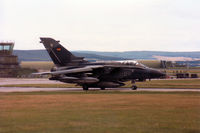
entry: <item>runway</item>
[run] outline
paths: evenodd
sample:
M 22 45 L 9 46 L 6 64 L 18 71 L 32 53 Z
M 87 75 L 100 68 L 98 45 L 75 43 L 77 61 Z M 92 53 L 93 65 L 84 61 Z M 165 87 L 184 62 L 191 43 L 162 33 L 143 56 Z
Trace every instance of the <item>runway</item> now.
M 29 84 L 64 84 L 64 83 L 56 81 L 52 81 L 47 79 L 39 78 L 41 79 L 31 78 L 0 78 L 0 85 L 6 85 Z M 0 87 L 0 92 L 29 92 L 46 91 L 83 91 L 82 88 L 44 88 L 26 87 Z M 106 90 L 110 91 L 108 90 L 126 91 L 155 91 L 168 92 L 172 92 L 179 91 L 177 92 L 191 91 L 200 92 L 200 89 L 177 89 L 159 88 L 138 88 L 137 90 L 133 90 L 130 88 L 108 88 Z M 102 91 L 98 88 L 89 88 L 89 92 L 91 90 L 97 90 Z
M 9 85 L 13 84 L 11 85 L 20 84 L 64 84 L 64 83 L 57 81 L 50 80 L 45 78 L 0 78 L 0 85 Z
M 23 87 L 0 87 L 0 92 L 31 92 L 48 91 L 83 91 L 82 88 L 39 88 Z M 130 88 L 109 88 L 105 90 L 104 91 L 108 90 L 107 91 L 111 90 L 122 91 L 148 91 L 165 92 L 186 92 L 184 91 L 193 92 L 200 92 L 200 89 L 176 89 L 154 88 L 138 88 L 137 90 L 133 90 Z M 98 88 L 90 88 L 89 91 L 93 90 L 97 90 L 102 91 Z

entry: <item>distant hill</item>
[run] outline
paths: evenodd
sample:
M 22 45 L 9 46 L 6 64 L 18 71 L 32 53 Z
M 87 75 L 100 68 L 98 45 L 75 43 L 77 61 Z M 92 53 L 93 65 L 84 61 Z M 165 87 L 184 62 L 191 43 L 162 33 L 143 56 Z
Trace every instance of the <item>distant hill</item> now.
M 51 61 L 51 59 L 48 54 L 46 50 L 14 50 L 14 55 L 17 55 L 20 62 L 21 61 Z M 85 57 L 85 59 L 90 61 L 103 60 L 126 60 L 126 59 L 122 57 L 106 56 L 102 55 L 98 55 L 94 53 L 85 53 L 73 51 L 71 52 L 76 56 L 81 57 Z
M 120 60 L 133 59 L 137 60 L 142 59 L 148 60 L 157 59 L 154 57 L 158 56 L 175 57 L 188 57 L 193 59 L 200 58 L 200 51 L 198 52 L 171 52 L 153 51 L 135 51 L 117 52 L 107 52 L 89 51 L 72 51 L 73 54 L 77 56 L 84 57 L 88 60 L 92 61 L 97 60 Z M 49 61 L 51 60 L 46 50 L 14 50 L 14 54 L 17 55 L 20 61 Z
M 183 57 L 196 58 L 200 58 L 200 51 L 194 52 L 170 52 L 154 51 L 133 51 L 117 52 L 106 52 L 90 51 L 78 51 L 82 53 L 87 53 L 100 55 L 109 56 L 119 57 L 131 59 L 148 59 L 146 60 L 157 59 L 154 57 L 158 56 L 175 57 Z

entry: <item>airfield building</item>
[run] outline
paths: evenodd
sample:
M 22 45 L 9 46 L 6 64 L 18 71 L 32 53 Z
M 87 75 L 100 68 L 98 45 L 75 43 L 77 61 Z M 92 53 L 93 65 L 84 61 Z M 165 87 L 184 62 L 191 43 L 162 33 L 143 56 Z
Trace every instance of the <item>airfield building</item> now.
M 19 69 L 18 57 L 14 55 L 13 56 L 13 52 L 14 42 L 0 42 L 0 77 L 11 77 L 15 76 L 13 74 L 18 67 Z

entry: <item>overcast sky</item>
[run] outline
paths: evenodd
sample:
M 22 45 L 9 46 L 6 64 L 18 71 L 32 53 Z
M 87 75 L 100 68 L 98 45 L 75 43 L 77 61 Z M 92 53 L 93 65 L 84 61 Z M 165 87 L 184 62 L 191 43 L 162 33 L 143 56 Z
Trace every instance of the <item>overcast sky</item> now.
M 0 40 L 10 40 L 15 41 L 15 49 L 43 49 L 43 45 L 39 43 L 39 37 L 51 37 L 61 41 L 61 43 L 70 50 L 82 50 L 105 51 L 130 51 L 141 50 L 172 51 L 200 51 L 200 0 L 0 0 Z

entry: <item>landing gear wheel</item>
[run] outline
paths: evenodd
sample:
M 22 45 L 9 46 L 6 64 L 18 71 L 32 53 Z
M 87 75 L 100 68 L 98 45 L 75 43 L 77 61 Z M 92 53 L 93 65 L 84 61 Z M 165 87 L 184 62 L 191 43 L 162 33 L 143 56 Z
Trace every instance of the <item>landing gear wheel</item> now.
M 105 87 L 102 87 L 99 89 L 104 90 L 105 90 Z
M 88 90 L 88 86 L 86 85 L 81 86 L 83 87 L 83 90 Z
M 132 90 L 137 90 L 137 86 L 135 85 L 133 85 L 132 88 Z

